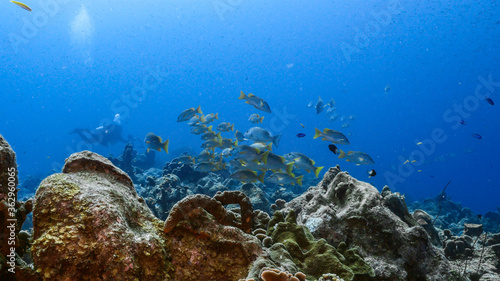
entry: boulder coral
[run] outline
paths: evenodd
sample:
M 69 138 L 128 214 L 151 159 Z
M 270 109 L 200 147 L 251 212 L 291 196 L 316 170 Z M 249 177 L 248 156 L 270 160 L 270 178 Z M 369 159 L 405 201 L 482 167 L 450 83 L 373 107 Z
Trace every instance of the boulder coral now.
M 375 281 L 379 280 L 390 281 L 445 280 L 449 277 L 451 268 L 449 263 L 440 251 L 432 245 L 426 231 L 409 215 L 405 205 L 398 201 L 402 199 L 395 196 L 390 197 L 396 202 L 397 208 L 391 208 L 398 211 L 396 215 L 387 205 L 386 201 L 376 188 L 369 184 L 355 179 L 345 172 L 341 172 L 337 167 L 329 170 L 318 185 L 310 188 L 305 193 L 286 204 L 285 210 L 295 210 L 299 224 L 307 226 L 315 237 L 329 239 L 328 235 L 335 233 L 335 241 L 344 242 L 351 247 L 356 247 L 363 258 L 375 270 L 375 276 L 368 279 Z
M 275 243 L 281 243 L 285 245 L 296 266 L 308 276 L 318 279 L 324 274 L 331 273 L 335 273 L 345 280 L 353 280 L 355 275 L 365 275 L 366 277 L 374 275 L 373 269 L 363 260 L 355 249 L 347 249 L 346 243 L 341 243 L 337 249 L 327 243 L 325 239 L 316 240 L 305 226 L 298 225 L 296 222 L 295 210 L 290 210 L 285 219 L 279 211 L 274 214 L 269 224 L 267 235 L 270 236 Z
M 39 280 L 34 272 L 21 258 L 25 252 L 30 239 L 29 234 L 23 232 L 20 234 L 21 228 L 27 216 L 32 211 L 33 201 L 30 199 L 25 202 L 19 202 L 17 196 L 18 190 L 18 179 L 16 155 L 4 137 L 0 134 L 0 280 Z
M 67 160 L 62 173 L 52 175 L 42 181 L 36 193 L 33 215 L 34 231 L 33 244 L 31 250 L 37 271 L 43 276 L 43 280 L 171 280 L 171 267 L 168 261 L 161 221 L 154 217 L 142 198 L 138 196 L 128 175 L 102 156 L 88 151 L 72 154 Z
M 247 275 L 249 265 L 262 253 L 258 238 L 244 232 L 251 228 L 252 210 L 247 197 L 241 192 L 227 192 L 216 194 L 214 198 L 200 194 L 186 197 L 173 207 L 164 225 L 164 230 L 167 236 L 171 261 L 175 269 L 174 280 L 237 280 Z M 240 202 L 242 212 L 241 219 L 242 223 L 235 223 L 235 217 L 231 211 L 226 211 L 223 204 L 231 204 Z

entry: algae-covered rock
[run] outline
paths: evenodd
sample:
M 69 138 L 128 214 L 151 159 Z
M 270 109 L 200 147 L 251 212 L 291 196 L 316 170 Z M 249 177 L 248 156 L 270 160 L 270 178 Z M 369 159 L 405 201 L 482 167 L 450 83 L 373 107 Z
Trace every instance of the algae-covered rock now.
M 39 280 L 32 268 L 28 266 L 22 258 L 27 249 L 25 242 L 29 240 L 29 233 L 23 233 L 19 238 L 19 233 L 27 215 L 32 211 L 32 199 L 22 202 L 17 201 L 18 185 L 18 176 L 16 159 L 16 155 L 6 140 L 0 134 L 0 280 L 31 280 L 29 281 Z
M 270 222 L 267 234 L 276 242 L 284 244 L 298 269 L 299 269 L 309 277 L 319 278 L 324 274 L 331 273 L 335 273 L 345 280 L 352 280 L 355 275 L 361 275 L 374 276 L 373 270 L 359 255 L 356 250 L 346 248 L 342 249 L 342 253 L 327 243 L 325 239 L 316 240 L 306 227 L 296 224 L 296 218 L 295 211 L 291 210 L 285 220 L 280 212 L 276 212 Z
M 388 207 L 385 200 L 376 188 L 367 183 L 356 180 L 346 173 L 332 170 L 327 172 L 322 182 L 297 198 L 287 203 L 285 210 L 295 210 L 297 214 L 297 220 L 300 225 L 311 226 L 311 233 L 317 238 L 326 238 L 331 233 L 335 233 L 335 240 L 346 242 L 349 247 L 358 249 L 360 255 L 375 270 L 375 276 L 366 280 L 379 281 L 395 281 L 446 280 L 450 275 L 451 268 L 449 263 L 443 255 L 430 243 L 429 238 L 424 228 L 417 224 L 412 223 L 405 206 L 398 198 L 394 198 L 398 206 L 395 210 L 397 215 Z M 389 189 L 384 189 L 384 195 L 390 194 Z
M 62 174 L 55 174 L 45 179 L 36 192 L 33 216 L 34 230 L 32 253 L 37 270 L 45 280 L 169 280 L 169 265 L 162 230 L 162 222 L 155 218 L 142 199 L 138 196 L 130 179 L 124 172 L 112 165 L 110 161 L 99 155 L 88 151 L 72 154 L 66 161 Z
M 262 252 L 257 238 L 236 227 L 228 225 L 230 221 L 224 208 L 220 202 L 205 195 L 189 196 L 176 204 L 173 208 L 165 224 L 164 229 L 168 236 L 169 248 L 172 264 L 175 268 L 174 279 L 186 281 L 195 280 L 237 280 L 246 276 L 249 267 Z

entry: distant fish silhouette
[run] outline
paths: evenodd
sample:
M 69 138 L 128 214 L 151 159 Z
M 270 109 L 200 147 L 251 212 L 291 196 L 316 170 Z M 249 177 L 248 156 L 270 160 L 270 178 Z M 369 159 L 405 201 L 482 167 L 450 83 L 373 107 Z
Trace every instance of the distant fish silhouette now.
M 306 136 L 307 135 L 303 133 L 299 133 L 295 135 L 299 138 L 302 138 Z
M 372 170 L 367 171 L 367 172 L 369 176 L 369 178 L 373 177 L 377 174 L 375 170 L 372 169 Z
M 477 139 L 482 139 L 482 136 L 478 134 L 472 134 L 473 137 Z
M 317 114 L 321 113 L 323 111 L 324 107 L 324 103 L 322 99 L 321 98 L 320 96 L 318 100 L 318 101 L 315 107 L 316 111 Z
M 485 97 L 485 101 L 489 103 L 490 105 L 494 105 L 494 103 L 492 99 L 487 97 Z
M 328 146 L 330 151 L 331 151 L 335 154 L 337 155 L 339 153 L 338 149 L 335 145 L 331 144 Z
M 460 120 L 460 124 L 465 125 L 467 123 L 463 120 Z

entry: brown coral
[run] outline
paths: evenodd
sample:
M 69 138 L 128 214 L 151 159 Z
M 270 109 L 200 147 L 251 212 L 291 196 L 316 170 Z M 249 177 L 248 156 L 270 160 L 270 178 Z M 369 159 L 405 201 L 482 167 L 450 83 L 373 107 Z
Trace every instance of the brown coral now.
M 291 274 L 287 272 L 283 272 L 279 270 L 270 268 L 263 268 L 260 278 L 264 281 L 305 281 L 306 279 L 306 275 L 300 272 L 298 272 L 294 275 Z
M 213 216 L 221 225 L 229 225 L 237 227 L 247 233 L 251 232 L 253 212 L 253 208 L 247 196 L 240 191 L 227 191 L 223 192 L 219 192 L 212 198 L 206 195 L 200 194 L 185 197 L 185 198 L 175 204 L 170 212 L 168 217 L 164 225 L 164 233 L 170 233 L 179 222 L 192 216 L 193 212 L 200 208 L 205 210 Z M 234 222 L 232 216 L 231 217 L 223 206 L 228 204 L 239 204 L 241 211 L 241 223 Z
M 74 153 L 67 161 L 62 174 L 55 174 L 45 179 L 36 192 L 33 216 L 34 230 L 32 252 L 37 271 L 42 275 L 44 280 L 169 280 L 169 265 L 160 221 L 155 218 L 144 202 L 138 196 L 129 177 L 102 156 L 90 152 Z

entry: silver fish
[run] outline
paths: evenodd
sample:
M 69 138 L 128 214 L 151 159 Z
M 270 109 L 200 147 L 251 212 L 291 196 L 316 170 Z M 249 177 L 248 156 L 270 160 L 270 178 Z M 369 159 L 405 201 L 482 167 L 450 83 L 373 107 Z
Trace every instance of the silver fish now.
M 247 138 L 254 141 L 259 142 L 265 142 L 263 143 L 271 142 L 277 147 L 278 147 L 280 139 L 281 139 L 281 134 L 274 136 L 267 130 L 259 127 L 252 127 L 243 135 Z

